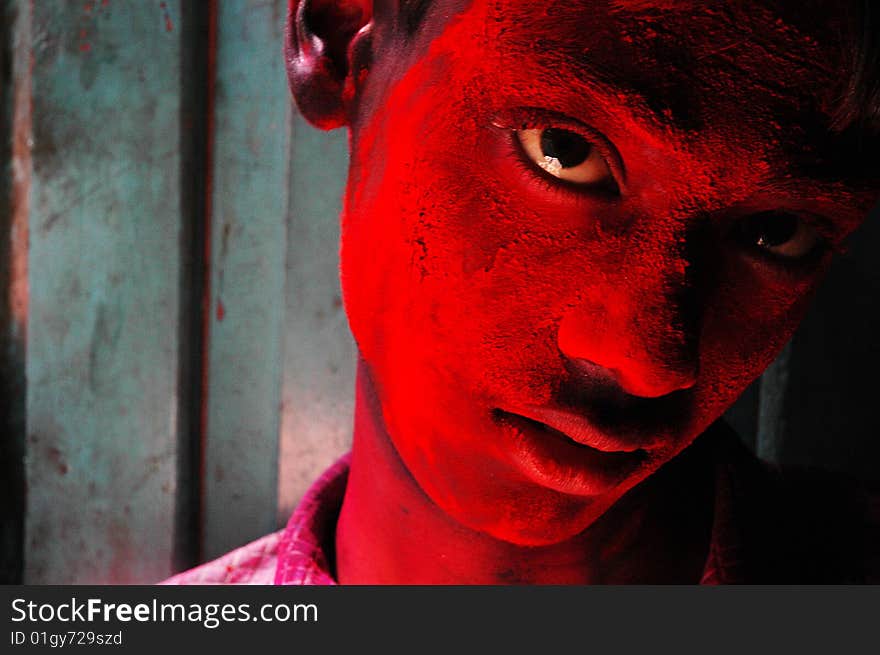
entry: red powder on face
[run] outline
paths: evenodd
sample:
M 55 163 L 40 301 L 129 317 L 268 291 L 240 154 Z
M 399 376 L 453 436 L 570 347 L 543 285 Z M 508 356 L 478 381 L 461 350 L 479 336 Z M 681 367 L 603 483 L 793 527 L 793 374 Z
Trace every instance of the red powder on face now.
M 826 216 L 836 242 L 855 226 L 875 196 L 840 183 L 830 186 L 802 177 L 800 163 L 820 156 L 806 136 L 822 124 L 821 97 L 834 78 L 828 46 L 758 5 L 739 8 L 661 3 L 589 3 L 477 0 L 430 43 L 380 59 L 370 74 L 352 137 L 353 157 L 343 219 L 342 284 L 351 327 L 376 385 L 386 425 L 396 450 L 422 489 L 446 512 L 464 524 L 518 544 L 554 543 L 580 532 L 623 494 L 683 449 L 715 419 L 768 364 L 795 326 L 828 257 L 788 264 L 732 239 L 741 220 L 761 211 Z M 618 194 L 564 185 L 524 157 L 515 130 L 573 129 L 601 151 L 616 179 Z

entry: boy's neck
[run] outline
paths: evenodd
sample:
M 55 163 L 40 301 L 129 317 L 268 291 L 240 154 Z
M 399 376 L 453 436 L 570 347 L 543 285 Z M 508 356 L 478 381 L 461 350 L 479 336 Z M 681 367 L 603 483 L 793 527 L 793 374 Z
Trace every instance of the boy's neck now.
M 539 547 L 514 545 L 470 529 L 454 521 L 425 495 L 401 460 L 385 430 L 381 410 L 367 368 L 361 360 L 358 366 L 353 450 L 350 475 L 336 534 L 336 573 L 341 584 L 495 584 L 676 583 L 699 582 L 709 544 L 713 495 L 712 469 L 698 462 L 674 461 L 625 496 L 585 531 L 563 543 Z

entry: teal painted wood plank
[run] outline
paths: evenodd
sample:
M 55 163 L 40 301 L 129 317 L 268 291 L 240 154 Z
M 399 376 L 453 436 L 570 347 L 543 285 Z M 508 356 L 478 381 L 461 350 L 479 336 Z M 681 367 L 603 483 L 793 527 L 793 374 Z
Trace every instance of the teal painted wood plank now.
M 288 239 L 284 369 L 279 491 L 279 523 L 283 523 L 308 487 L 325 468 L 351 446 L 354 376 L 356 353 L 342 305 L 338 274 L 339 215 L 347 168 L 348 155 L 345 130 L 322 132 L 310 127 L 298 114 L 294 120 L 292 157 L 291 216 Z
M 211 244 L 211 306 L 208 370 L 209 374 L 203 524 L 203 554 L 207 559 L 274 530 L 277 501 L 277 471 L 286 231 L 291 109 L 281 51 L 286 2 L 243 1 L 218 3 L 215 116 Z
M 33 9 L 33 167 L 29 258 L 30 308 L 27 344 L 27 499 L 25 580 L 30 583 L 128 583 L 157 581 L 171 572 L 174 553 L 174 514 L 179 444 L 177 399 L 180 232 L 179 136 L 181 35 L 179 28 L 179 2 L 95 2 L 23 2 Z

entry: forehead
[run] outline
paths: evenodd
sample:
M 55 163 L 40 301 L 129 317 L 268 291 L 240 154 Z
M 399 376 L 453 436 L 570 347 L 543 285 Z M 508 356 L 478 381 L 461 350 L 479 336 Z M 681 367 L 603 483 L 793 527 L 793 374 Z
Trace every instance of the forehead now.
M 822 112 L 830 102 L 829 89 L 840 72 L 838 47 L 832 12 L 802 12 L 810 18 L 798 20 L 789 3 L 749 2 L 702 3 L 664 0 L 596 1 L 591 2 L 510 0 L 493 4 L 488 20 L 500 26 L 498 40 L 518 56 L 540 60 L 548 70 L 564 72 L 570 82 L 599 83 L 637 94 L 658 113 L 666 115 L 683 127 L 698 127 L 708 111 L 717 116 L 718 101 L 765 109 Z
M 749 0 L 706 2 L 676 0 L 434 0 L 423 34 L 427 41 L 436 37 L 454 16 L 483 25 L 479 28 L 488 39 L 512 57 L 499 65 L 513 65 L 514 57 L 542 60 L 548 69 L 564 71 L 574 81 L 580 78 L 607 83 L 642 94 L 650 102 L 675 113 L 677 118 L 694 118 L 700 108 L 693 105 L 706 96 L 748 96 L 758 87 L 768 96 L 786 99 L 796 95 L 801 106 L 804 99 L 815 98 L 817 105 L 830 104 L 835 81 L 840 82 L 843 50 L 840 40 L 846 3 L 817 0 Z M 468 51 L 479 57 L 482 53 L 478 49 Z

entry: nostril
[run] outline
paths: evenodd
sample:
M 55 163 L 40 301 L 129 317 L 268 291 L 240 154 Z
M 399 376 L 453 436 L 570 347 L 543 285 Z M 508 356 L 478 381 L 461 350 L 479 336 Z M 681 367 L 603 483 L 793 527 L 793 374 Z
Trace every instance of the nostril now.
M 614 370 L 607 368 L 587 359 L 564 357 L 564 365 L 573 383 L 582 388 L 597 391 L 601 390 L 606 393 L 621 394 L 625 393 L 618 381 L 618 376 Z
M 640 308 L 628 306 L 612 315 L 606 310 L 588 308 L 573 310 L 562 319 L 557 336 L 557 346 L 574 382 L 582 381 L 587 387 L 612 387 L 616 393 L 638 398 L 653 399 L 672 394 L 691 387 L 696 383 L 699 358 L 698 339 L 694 327 L 686 329 L 674 307 L 656 306 Z
M 564 357 L 564 365 L 569 375 L 571 384 L 582 393 L 594 399 L 611 403 L 620 406 L 627 405 L 627 398 L 659 398 L 692 387 L 696 381 L 696 366 L 671 367 L 660 364 L 647 365 L 635 360 L 628 360 L 619 368 L 606 367 L 587 359 Z

